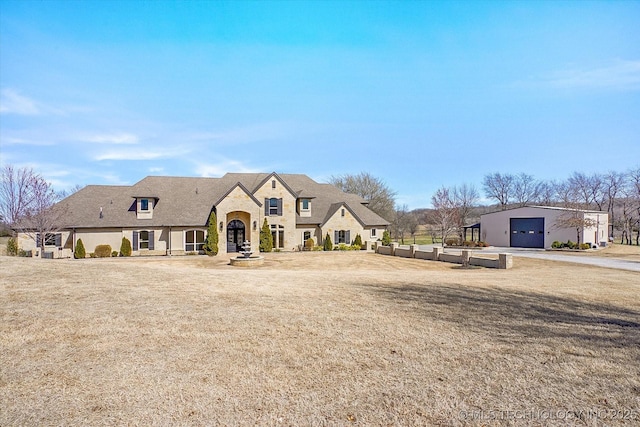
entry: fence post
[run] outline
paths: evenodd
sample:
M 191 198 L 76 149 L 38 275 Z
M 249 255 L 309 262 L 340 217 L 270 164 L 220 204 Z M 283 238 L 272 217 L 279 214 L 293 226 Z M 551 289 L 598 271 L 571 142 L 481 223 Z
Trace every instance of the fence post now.
M 442 252 L 442 248 L 440 247 L 433 247 L 432 254 L 432 260 L 437 261 L 439 260 L 439 257 Z
M 389 255 L 394 256 L 395 256 L 396 249 L 399 247 L 399 243 L 395 242 L 392 242 L 391 244 L 390 242 L 391 254 Z
M 413 243 L 411 246 L 410 244 L 410 256 L 411 258 L 415 258 L 417 248 L 419 247 Z
M 461 253 L 461 264 L 466 267 L 467 265 L 468 267 L 469 263 L 471 252 L 470 250 L 462 250 Z
M 498 269 L 508 269 L 512 268 L 513 263 L 512 258 L 512 254 L 506 253 L 502 253 L 504 254 L 499 254 Z

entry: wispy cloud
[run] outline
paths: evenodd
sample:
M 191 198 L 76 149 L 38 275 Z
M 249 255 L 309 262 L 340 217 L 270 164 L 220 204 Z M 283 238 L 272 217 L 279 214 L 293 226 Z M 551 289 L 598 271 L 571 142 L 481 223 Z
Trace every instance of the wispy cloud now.
M 300 127 L 294 123 L 282 122 L 269 122 L 267 123 L 258 123 L 236 128 L 228 129 L 217 132 L 206 132 L 194 133 L 188 136 L 190 140 L 199 141 L 209 141 L 230 144 L 235 144 L 276 140 L 288 135 L 295 133 Z
M 582 68 L 578 68 L 574 67 L 556 71 L 547 76 L 539 78 L 533 78 L 528 80 L 516 82 L 515 86 L 526 87 L 549 87 L 559 89 L 593 89 L 630 90 L 640 90 L 640 60 L 617 60 L 609 64 L 600 67 Z
M 197 163 L 195 167 L 195 173 L 202 177 L 219 177 L 229 172 L 236 172 L 245 173 L 258 172 L 258 171 L 245 165 L 239 161 L 228 159 L 222 159 L 214 163 Z
M 44 146 L 49 146 L 56 144 L 52 141 L 48 141 L 34 140 L 22 138 L 12 137 L 6 137 L 1 140 L 2 144 L 13 145 L 21 145 Z
M 168 148 L 146 148 L 140 147 L 132 148 L 126 147 L 128 148 L 114 149 L 102 152 L 94 156 L 93 159 L 97 161 L 114 160 L 152 160 L 156 159 L 177 157 L 186 153 L 189 151 L 182 147 Z
M 37 102 L 25 96 L 10 88 L 5 88 L 0 91 L 0 113 L 3 114 L 32 115 L 37 115 L 41 113 L 41 109 Z
M 136 144 L 139 142 L 139 138 L 136 135 L 128 133 L 115 133 L 111 134 L 101 134 L 93 135 L 82 138 L 84 141 L 93 143 L 104 144 Z

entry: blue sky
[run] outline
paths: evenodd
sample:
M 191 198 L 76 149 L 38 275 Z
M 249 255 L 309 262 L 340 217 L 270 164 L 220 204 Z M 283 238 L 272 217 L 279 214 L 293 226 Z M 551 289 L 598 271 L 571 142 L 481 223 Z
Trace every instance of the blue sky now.
M 540 179 L 564 179 L 573 171 L 590 172 L 623 171 L 640 163 L 640 1 L 575 2 L 529 1 L 462 2 L 414 1 L 301 2 L 207 1 L 0 1 L 0 162 L 32 167 L 60 190 L 87 184 L 132 184 L 148 175 L 220 176 L 227 172 L 305 173 L 322 183 L 334 175 L 366 171 L 382 179 L 398 193 L 397 202 L 412 208 L 427 207 L 436 188 L 473 182 L 480 190 L 483 176 L 491 172 L 528 173 Z

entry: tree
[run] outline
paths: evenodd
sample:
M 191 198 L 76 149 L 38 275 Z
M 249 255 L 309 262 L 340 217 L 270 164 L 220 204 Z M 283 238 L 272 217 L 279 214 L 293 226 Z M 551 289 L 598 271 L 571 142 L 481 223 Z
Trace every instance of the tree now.
M 82 239 L 78 239 L 74 252 L 74 258 L 77 259 L 84 259 L 86 256 L 86 252 Z
M 259 248 L 260 252 L 271 252 L 273 249 L 273 237 L 267 220 L 265 217 L 260 233 L 260 243 Z
M 219 239 L 217 227 L 217 217 L 215 211 L 212 210 L 209 217 L 208 224 L 207 234 L 203 248 L 205 253 L 210 256 L 214 256 L 218 254 L 218 245 Z
M 396 192 L 392 190 L 380 179 L 373 176 L 366 172 L 362 172 L 356 175 L 351 175 L 347 174 L 338 176 L 332 176 L 328 182 L 345 192 L 355 194 L 366 200 L 368 204 L 368 208 L 387 220 L 393 218 Z
M 384 230 L 383 235 L 381 241 L 382 245 L 387 246 L 389 246 L 391 242 L 391 238 L 390 233 L 388 230 Z
M 513 194 L 514 182 L 515 179 L 513 175 L 496 173 L 485 175 L 483 182 L 483 186 L 485 194 L 488 198 L 496 200 L 500 206 L 501 210 L 505 210 L 507 207 Z
M 323 249 L 325 251 L 332 251 L 333 249 L 333 244 L 331 239 L 329 233 L 327 233 L 325 239 L 324 238 Z
M 28 184 L 28 191 L 30 202 L 26 208 L 26 210 L 18 219 L 16 223 L 15 228 L 23 233 L 36 242 L 36 246 L 39 246 L 43 254 L 46 246 L 49 240 L 49 236 L 51 236 L 64 227 L 63 221 L 66 211 L 65 207 L 57 204 L 59 197 L 48 182 L 39 175 L 33 175 Z
M 513 198 L 519 207 L 523 207 L 531 202 L 537 200 L 541 191 L 541 184 L 531 175 L 524 173 L 520 173 L 513 178 Z
M 449 233 L 454 230 L 459 222 L 458 215 L 458 207 L 455 202 L 449 189 L 445 187 L 442 187 L 435 192 L 431 199 L 433 210 L 430 215 L 431 222 L 437 225 L 439 232 L 439 236 L 442 240 L 442 246 L 444 247 L 446 238 Z
M 407 205 L 405 204 L 400 207 L 396 208 L 393 216 L 393 220 L 391 224 L 391 228 L 393 232 L 396 241 L 400 240 L 403 245 L 404 243 L 404 237 L 409 225 L 408 222 L 409 214 Z
M 454 205 L 458 211 L 456 217 L 457 221 L 458 233 L 461 243 L 463 239 L 463 229 L 468 223 L 471 216 L 472 210 L 477 204 L 479 199 L 479 195 L 475 186 L 468 184 L 461 184 L 463 185 L 453 187 L 451 191 Z
M 32 204 L 34 199 L 33 188 L 33 183 L 39 176 L 30 168 L 24 168 L 16 169 L 11 165 L 5 165 L 2 169 L 1 173 L 0 194 L 0 214 L 4 222 L 11 226 L 15 225 L 19 220 L 26 215 Z
M 406 224 L 406 228 L 407 230 L 410 234 L 413 239 L 413 242 L 415 245 L 416 241 L 416 233 L 418 232 L 419 228 L 419 223 L 418 216 L 415 211 L 411 211 L 413 212 L 410 212 L 407 218 Z
M 585 216 L 584 212 L 578 209 L 569 209 L 557 218 L 555 225 L 560 228 L 576 228 L 576 240 L 579 246 L 582 240 L 582 230 L 585 228 L 596 227 L 598 222 Z
M 124 257 L 128 257 L 131 256 L 132 250 L 132 246 L 130 240 L 125 237 L 123 237 L 121 243 L 120 252 L 120 256 Z

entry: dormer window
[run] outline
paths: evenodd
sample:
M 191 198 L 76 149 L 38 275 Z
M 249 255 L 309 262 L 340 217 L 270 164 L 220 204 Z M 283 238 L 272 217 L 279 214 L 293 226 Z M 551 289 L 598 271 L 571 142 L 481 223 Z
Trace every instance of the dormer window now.
M 149 199 L 141 199 L 140 207 L 141 211 L 148 211 L 149 209 Z
M 301 209 L 304 210 L 309 210 L 309 199 L 302 199 L 301 204 Z

